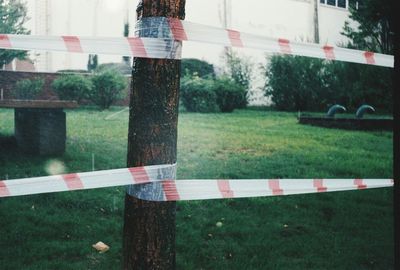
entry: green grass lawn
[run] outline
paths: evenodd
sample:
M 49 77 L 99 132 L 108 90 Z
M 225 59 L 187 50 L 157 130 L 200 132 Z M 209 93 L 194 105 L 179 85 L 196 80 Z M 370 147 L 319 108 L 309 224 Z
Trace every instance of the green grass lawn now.
M 257 198 L 182 202 L 177 203 L 177 269 L 393 269 L 393 229 L 392 188 L 332 193 Z M 296 119 L 297 113 L 241 110 L 230 114 L 203 114 L 181 113 L 179 121 L 178 156 L 178 179 L 208 178 L 392 178 L 392 132 L 358 132 L 299 125 Z M 121 269 L 121 263 L 124 187 L 38 195 L 0 199 L 0 269 Z M 55 158 L 26 156 L 18 152 L 9 137 L 13 134 L 13 110 L 0 109 L 0 140 L 8 143 L 0 149 L 0 179 L 47 175 L 48 164 L 55 160 L 63 161 L 68 172 L 92 171 L 92 153 L 95 156 L 95 170 L 124 167 L 126 160 L 128 112 L 124 112 L 109 120 L 104 119 L 121 108 L 116 107 L 111 110 L 101 112 L 90 109 L 80 109 L 67 112 L 67 150 L 63 157 Z M 102 240 L 112 248 L 107 253 L 99 254 L 90 245 Z M 223 222 L 221 227 L 216 226 L 216 222 Z

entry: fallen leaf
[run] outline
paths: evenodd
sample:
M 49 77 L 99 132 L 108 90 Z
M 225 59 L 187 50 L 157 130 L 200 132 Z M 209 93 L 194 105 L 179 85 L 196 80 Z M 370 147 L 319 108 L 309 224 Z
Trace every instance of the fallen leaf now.
M 104 243 L 100 241 L 95 244 L 91 246 L 101 253 L 104 253 L 108 251 L 110 247 Z

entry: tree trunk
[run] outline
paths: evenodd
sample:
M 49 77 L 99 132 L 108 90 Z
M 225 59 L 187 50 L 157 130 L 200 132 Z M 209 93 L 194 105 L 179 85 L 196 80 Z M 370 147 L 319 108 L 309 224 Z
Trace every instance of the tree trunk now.
M 134 58 L 133 62 L 132 81 L 130 99 L 130 107 L 128 141 L 128 150 L 127 163 L 128 167 L 137 166 L 172 163 L 176 162 L 177 129 L 180 74 L 180 60 L 173 60 Z M 123 269 L 175 269 L 175 218 L 176 206 L 174 202 L 152 202 L 140 200 L 126 193 L 125 204 L 123 246 L 124 262 Z M 184 12 L 185 0 L 142 0 L 139 4 L 137 10 L 138 18 L 157 16 L 172 17 L 184 19 Z M 157 185 L 146 186 L 148 187 L 138 186 L 131 187 L 137 195 L 151 188 L 154 192 L 161 186 Z

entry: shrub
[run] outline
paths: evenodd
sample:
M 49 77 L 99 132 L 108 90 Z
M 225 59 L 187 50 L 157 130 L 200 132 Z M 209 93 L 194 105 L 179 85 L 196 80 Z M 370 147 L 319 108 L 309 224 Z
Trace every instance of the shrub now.
M 226 65 L 226 69 L 227 67 L 226 74 L 235 82 L 244 88 L 246 97 L 248 93 L 250 91 L 253 74 L 253 64 L 249 58 L 239 56 L 239 54 L 229 49 L 225 55 L 224 54 L 224 58 Z M 246 98 L 241 101 L 242 102 L 238 108 L 245 108 L 248 103 Z
M 223 78 L 215 80 L 213 87 L 217 97 L 216 101 L 221 112 L 231 112 L 237 108 L 242 108 L 243 104 L 246 103 L 246 92 L 245 88 L 237 83 L 231 79 L 227 78 Z
M 181 76 L 191 76 L 196 75 L 202 78 L 215 78 L 215 73 L 213 65 L 203 60 L 201 60 L 188 58 L 186 59 L 182 59 L 181 62 Z
M 334 94 L 328 100 L 332 105 L 333 103 L 346 104 L 346 109 L 355 111 L 361 104 L 368 104 L 372 105 L 381 112 L 392 112 L 393 97 L 392 74 L 392 69 L 390 68 L 352 63 L 336 61 L 326 66 L 327 73 L 331 74 L 329 84 L 330 92 Z
M 60 99 L 65 100 L 75 100 L 79 103 L 83 99 L 87 98 L 92 87 L 92 82 L 84 76 L 75 74 L 65 74 L 56 79 L 52 84 L 52 87 L 58 95 Z
M 266 81 L 264 89 L 266 96 L 271 97 L 275 107 L 280 110 L 293 111 L 301 110 L 314 111 L 327 110 L 327 108 L 334 104 L 341 104 L 350 110 L 354 110 L 362 104 L 368 103 L 381 111 L 391 112 L 392 106 L 392 70 L 388 68 L 335 61 L 328 61 L 298 56 L 272 56 L 266 69 Z
M 182 102 L 188 112 L 213 112 L 217 111 L 216 96 L 213 87 L 213 80 L 209 79 L 205 79 L 197 77 L 185 76 L 181 81 L 180 95 Z
M 111 70 L 105 70 L 92 76 L 92 80 L 93 86 L 90 92 L 89 97 L 92 101 L 102 109 L 107 109 L 111 106 L 113 102 L 123 97 L 122 91 L 126 88 L 127 84 L 125 79 L 122 75 L 115 71 Z
M 15 86 L 15 89 L 13 93 L 14 98 L 26 100 L 33 99 L 42 91 L 44 84 L 44 80 L 42 79 L 38 79 L 32 80 L 28 79 L 24 79 L 17 82 Z
M 87 66 L 87 71 L 89 72 L 93 72 L 98 66 L 98 55 L 96 54 L 89 54 Z
M 265 94 L 270 97 L 275 106 L 279 110 L 291 111 L 304 110 L 315 110 L 322 109 L 323 104 L 323 100 L 332 95 L 327 87 L 330 79 L 325 69 L 323 60 L 297 56 L 286 56 L 272 56 L 269 60 L 269 65 L 266 70 L 266 75 Z

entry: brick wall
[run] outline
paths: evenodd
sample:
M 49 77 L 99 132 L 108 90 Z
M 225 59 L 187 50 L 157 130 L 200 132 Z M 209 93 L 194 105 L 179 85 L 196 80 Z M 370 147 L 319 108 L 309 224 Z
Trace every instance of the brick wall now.
M 38 95 L 36 99 L 53 100 L 57 100 L 59 99 L 56 93 L 52 89 L 51 85 L 53 81 L 61 75 L 61 73 L 30 72 L 12 71 L 0 70 L 0 92 L 3 88 L 3 99 L 13 99 L 12 92 L 15 85 L 19 80 L 30 79 L 43 79 L 45 82 L 43 91 Z M 123 100 L 117 101 L 115 105 L 127 106 L 129 103 L 129 94 L 130 76 L 126 77 L 128 84 L 128 88 L 123 92 L 127 93 L 126 97 Z M 82 74 L 85 76 L 91 76 L 86 74 Z

